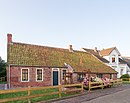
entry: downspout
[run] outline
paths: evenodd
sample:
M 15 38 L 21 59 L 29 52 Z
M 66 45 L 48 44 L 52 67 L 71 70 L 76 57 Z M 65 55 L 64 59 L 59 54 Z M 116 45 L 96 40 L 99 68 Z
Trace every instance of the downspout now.
M 7 34 L 7 63 L 9 63 L 10 54 L 9 56 L 10 52 L 10 45 L 14 44 L 12 42 L 12 34 Z M 10 89 L 10 76 L 11 78 L 10 74 L 11 76 L 10 71 L 10 64 L 8 64 L 8 85 Z
M 10 63 L 8 66 L 8 85 L 10 89 Z

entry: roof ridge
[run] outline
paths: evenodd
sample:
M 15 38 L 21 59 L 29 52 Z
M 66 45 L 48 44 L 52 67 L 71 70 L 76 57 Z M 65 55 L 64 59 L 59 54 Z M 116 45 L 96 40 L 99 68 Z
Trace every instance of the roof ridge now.
M 57 47 L 46 46 L 33 44 L 26 43 L 16 42 L 11 42 L 17 44 L 19 44 L 23 45 L 21 44 L 26 45 L 35 46 L 39 47 L 43 47 L 48 48 L 57 49 L 68 50 L 68 49 Z
M 104 49 L 104 48 L 100 51 L 104 50 L 113 49 L 117 47 L 115 46 L 113 47 L 108 48 Z
M 27 45 L 40 47 L 49 48 L 59 50 L 65 50 L 69 52 L 69 50 L 64 48 L 54 47 L 48 46 L 38 45 L 25 43 L 17 42 L 12 42 L 12 43 L 24 45 Z M 73 51 L 82 53 L 86 53 L 85 52 L 78 50 L 74 50 Z

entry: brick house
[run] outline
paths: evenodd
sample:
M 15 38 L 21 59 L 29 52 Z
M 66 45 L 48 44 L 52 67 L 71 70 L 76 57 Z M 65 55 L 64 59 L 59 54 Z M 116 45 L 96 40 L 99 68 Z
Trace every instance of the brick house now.
M 67 83 L 74 83 L 78 82 L 78 80 L 89 72 L 91 75 L 96 76 L 102 77 L 106 76 L 109 78 L 116 78 L 117 72 L 110 67 L 101 62 L 91 54 L 85 52 L 73 50 L 72 45 L 69 46 L 69 49 L 57 48 L 44 46 L 28 44 L 15 42 L 12 41 L 12 34 L 8 34 L 7 37 L 7 79 L 8 87 L 11 88 L 19 87 L 34 86 L 46 86 L 57 85 Z

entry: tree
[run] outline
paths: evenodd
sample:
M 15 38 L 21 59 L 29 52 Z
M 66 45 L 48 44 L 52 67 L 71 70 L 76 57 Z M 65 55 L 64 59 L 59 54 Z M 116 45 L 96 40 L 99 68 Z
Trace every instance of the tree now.
M 2 60 L 1 56 L 0 58 L 0 77 L 5 77 L 6 75 L 6 64 L 4 60 Z

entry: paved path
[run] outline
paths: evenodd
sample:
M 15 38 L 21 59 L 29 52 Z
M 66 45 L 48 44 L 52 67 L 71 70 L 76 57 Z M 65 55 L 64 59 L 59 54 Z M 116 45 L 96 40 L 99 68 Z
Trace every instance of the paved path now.
M 7 84 L 0 84 L 0 90 L 8 89 L 7 88 Z
M 127 92 L 127 89 L 130 89 L 130 84 L 125 85 L 119 86 L 117 87 L 107 88 L 103 90 L 99 89 L 98 90 L 94 90 L 91 92 L 83 92 L 85 93 L 79 96 L 65 99 L 55 101 L 51 101 L 51 103 L 82 103 L 82 102 L 86 103 L 90 103 L 92 102 L 86 102 L 89 101 L 94 100 L 94 99 L 108 95 L 115 93 L 122 92 L 120 91 L 125 91 L 126 90 Z M 125 95 L 120 95 L 122 96 L 121 99 L 123 96 L 123 99 Z M 102 103 L 106 103 L 106 101 L 103 101 Z M 117 102 L 112 102 L 114 103 L 119 103 Z M 128 103 L 126 102 L 121 102 L 124 103 Z M 43 103 L 45 102 L 41 102 L 39 103 Z M 93 103 L 97 103 L 97 102 L 93 102 Z M 98 102 L 99 103 L 101 103 L 102 102 Z M 110 103 L 111 103 L 111 102 L 107 102 Z M 130 94 L 130 90 L 129 93 Z M 130 95 L 129 96 L 130 99 Z
M 130 89 L 128 89 L 112 94 L 100 97 L 89 101 L 83 102 L 81 103 L 130 103 Z

